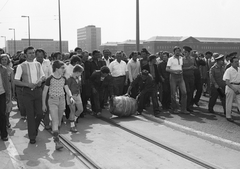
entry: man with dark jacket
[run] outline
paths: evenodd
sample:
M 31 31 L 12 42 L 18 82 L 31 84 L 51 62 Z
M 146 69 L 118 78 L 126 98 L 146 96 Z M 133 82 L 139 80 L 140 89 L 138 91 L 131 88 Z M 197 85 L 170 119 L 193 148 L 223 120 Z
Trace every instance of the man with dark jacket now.
M 6 126 L 6 106 L 9 101 L 10 97 L 10 93 L 8 85 L 9 86 L 10 86 L 8 78 L 7 68 L 0 64 L 0 130 L 1 138 L 3 141 L 7 141 L 8 139 L 8 134 Z
M 87 110 L 86 105 L 87 107 L 87 102 L 89 99 L 90 98 L 91 105 L 92 109 L 92 111 L 96 111 L 94 109 L 93 103 L 94 105 L 94 97 L 90 87 L 89 80 L 91 76 L 96 70 L 100 70 L 101 68 L 102 67 L 106 65 L 104 61 L 100 59 L 101 54 L 99 50 L 93 50 L 92 55 L 92 56 L 91 60 L 86 60 L 84 63 L 83 86 L 82 91 L 83 89 L 82 97 L 84 112 L 88 111 Z
M 156 90 L 158 91 L 158 85 L 160 81 L 160 78 L 158 70 L 156 63 L 156 59 L 157 59 L 156 55 L 150 55 L 148 59 L 148 64 L 144 65 L 142 68 L 142 70 L 147 70 L 152 76 L 155 83 Z M 150 100 L 147 96 L 145 99 L 145 103 L 147 107 L 148 106 L 150 105 Z
M 104 108 L 104 95 L 108 93 L 112 99 L 113 95 L 113 79 L 111 75 L 110 76 L 110 71 L 108 67 L 107 66 L 103 66 L 100 70 L 95 71 L 91 76 L 89 82 L 90 80 L 90 86 L 92 90 L 93 96 L 93 101 L 92 110 L 98 115 L 102 114 L 101 113 L 101 109 Z
M 158 64 L 158 69 L 161 80 L 162 86 L 162 107 L 164 110 L 168 110 L 170 109 L 171 97 L 170 83 L 169 79 L 170 77 L 170 73 L 166 71 L 167 62 L 169 57 L 169 53 L 165 51 L 164 53 L 163 51 L 162 57 L 163 61 Z
M 156 55 L 150 55 L 149 58 L 148 64 L 147 64 L 141 68 L 143 69 L 141 70 L 145 70 L 144 69 L 148 71 L 152 76 L 156 84 L 158 84 L 160 82 L 160 78 L 158 70 L 156 63 L 156 59 L 157 59 Z
M 218 97 L 220 96 L 220 98 L 224 111 L 224 115 L 226 111 L 225 110 L 225 87 L 226 85 L 224 79 L 223 81 L 223 76 L 225 71 L 224 60 L 224 55 L 221 55 L 217 53 L 214 53 L 213 55 L 215 59 L 216 63 L 212 66 L 209 72 L 211 85 L 210 88 L 211 92 L 209 100 L 208 109 L 209 112 L 211 113 L 215 113 L 213 108 L 216 103 Z
M 145 102 L 145 98 L 148 97 L 148 98 L 150 97 L 152 98 L 154 115 L 157 117 L 161 116 L 160 115 L 160 112 L 159 105 L 157 97 L 157 91 L 156 84 L 151 74 L 146 70 L 142 70 L 142 72 L 138 75 L 136 79 L 133 80 L 133 81 L 129 87 L 127 93 L 128 96 L 132 88 L 133 87 L 139 87 L 140 94 L 137 96 L 138 106 L 138 110 L 137 114 L 141 114 L 144 108 Z
M 186 86 L 187 96 L 187 111 L 192 112 L 193 112 L 192 105 L 193 96 L 194 88 L 194 69 L 196 69 L 195 62 L 195 58 L 193 58 L 190 54 L 190 53 L 192 50 L 192 48 L 188 46 L 184 46 L 183 49 L 184 56 L 183 59 L 183 67 L 182 65 L 183 73 L 183 78 Z

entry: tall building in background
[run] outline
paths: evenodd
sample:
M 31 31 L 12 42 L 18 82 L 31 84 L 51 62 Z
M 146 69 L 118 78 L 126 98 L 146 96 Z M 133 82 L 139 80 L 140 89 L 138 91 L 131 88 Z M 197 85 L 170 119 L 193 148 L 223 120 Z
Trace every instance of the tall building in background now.
M 82 48 L 84 50 L 88 50 L 86 51 L 91 52 L 95 49 L 99 49 L 99 48 L 101 44 L 101 28 L 99 28 L 93 25 L 90 25 L 83 28 L 77 29 L 77 43 L 78 47 Z
M 32 45 L 35 49 L 40 48 L 44 49 L 49 57 L 49 54 L 50 56 L 52 52 L 55 52 L 60 51 L 59 46 L 59 41 L 55 41 L 52 39 L 31 39 L 31 47 Z M 20 50 L 23 51 L 24 49 L 25 48 L 29 46 L 29 40 L 27 39 L 23 39 L 19 40 L 16 40 L 16 52 Z M 10 55 L 13 55 L 14 53 L 14 40 L 8 40 L 7 43 L 7 50 Z M 68 52 L 68 41 L 62 41 L 62 52 L 64 53 Z

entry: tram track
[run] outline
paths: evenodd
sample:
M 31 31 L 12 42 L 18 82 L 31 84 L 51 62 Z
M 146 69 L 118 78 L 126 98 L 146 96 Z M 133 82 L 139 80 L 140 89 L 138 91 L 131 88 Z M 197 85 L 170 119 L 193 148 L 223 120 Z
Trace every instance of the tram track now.
M 60 141 L 64 146 L 66 148 L 79 160 L 88 168 L 91 169 L 101 169 L 101 167 L 89 157 L 78 148 L 70 141 L 64 136 L 61 134 L 59 134 L 59 137 Z M 41 121 L 41 126 L 44 127 L 43 121 L 42 123 Z M 51 131 L 47 131 L 51 134 L 52 136 L 52 132 Z
M 115 121 L 105 117 L 101 116 L 96 116 L 96 118 L 97 118 L 108 123 L 125 131 L 152 144 L 156 145 L 156 146 L 168 151 L 187 160 L 200 166 L 207 169 L 220 169 L 220 167 L 214 165 L 202 160 L 198 158 L 180 151 L 173 148 L 169 146 L 163 144 L 151 139 L 128 128 L 116 123 Z

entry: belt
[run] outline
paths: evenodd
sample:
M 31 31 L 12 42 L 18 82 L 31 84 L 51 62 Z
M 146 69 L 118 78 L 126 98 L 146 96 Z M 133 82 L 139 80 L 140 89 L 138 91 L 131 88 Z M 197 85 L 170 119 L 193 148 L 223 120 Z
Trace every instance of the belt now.
M 229 83 L 235 85 L 240 85 L 240 83 Z
M 122 76 L 112 77 L 115 78 L 121 78 L 126 76 L 124 75 Z
M 28 87 L 23 86 L 23 87 L 20 88 L 24 89 L 28 89 L 33 90 L 41 88 L 41 86 L 38 86 L 33 89 L 32 89 Z

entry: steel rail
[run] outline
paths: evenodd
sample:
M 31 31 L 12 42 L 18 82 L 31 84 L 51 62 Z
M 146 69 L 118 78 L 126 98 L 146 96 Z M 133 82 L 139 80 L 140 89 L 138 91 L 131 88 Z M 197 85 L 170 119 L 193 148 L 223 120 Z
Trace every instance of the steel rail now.
M 138 137 L 159 147 L 164 149 L 187 160 L 192 162 L 207 169 L 220 169 L 220 167 L 216 166 L 215 166 L 212 164 L 210 164 L 202 160 L 192 156 L 183 152 L 178 151 L 180 150 L 175 150 L 175 149 L 168 146 L 155 141 L 149 138 L 131 130 L 127 128 L 122 126 L 123 125 L 118 124 L 112 120 L 104 117 L 102 116 L 95 116 L 98 118 L 121 129 Z
M 84 153 L 70 141 L 64 136 L 61 134 L 59 134 L 59 137 L 60 141 L 64 146 L 65 147 L 76 156 L 77 159 L 84 163 L 84 165 L 90 169 L 101 169 L 101 167 L 97 164 L 89 157 Z M 44 127 L 43 121 L 42 123 L 41 121 L 41 125 Z M 48 130 L 49 133 L 52 134 L 52 132 Z

